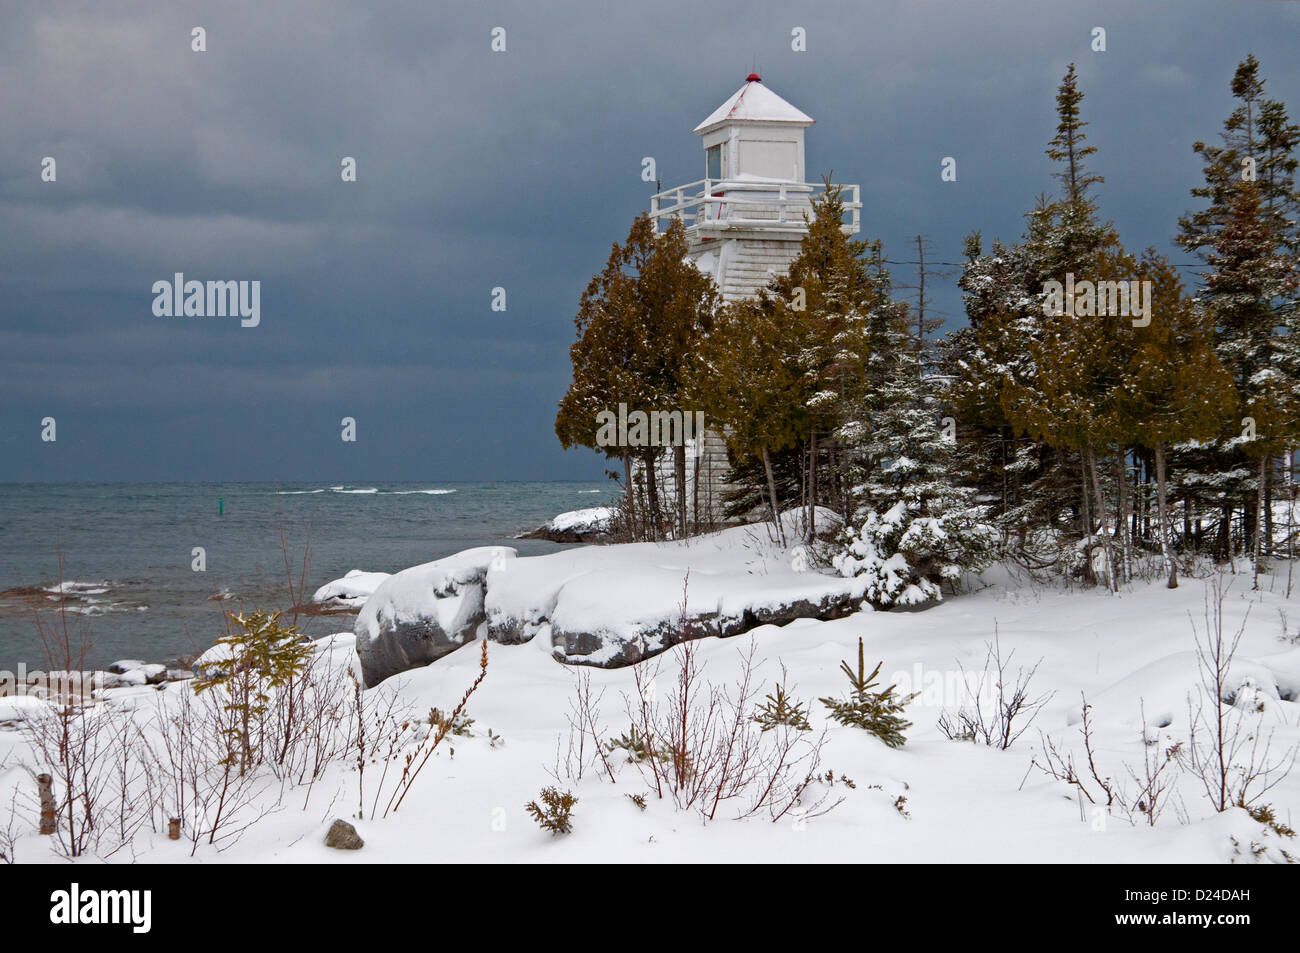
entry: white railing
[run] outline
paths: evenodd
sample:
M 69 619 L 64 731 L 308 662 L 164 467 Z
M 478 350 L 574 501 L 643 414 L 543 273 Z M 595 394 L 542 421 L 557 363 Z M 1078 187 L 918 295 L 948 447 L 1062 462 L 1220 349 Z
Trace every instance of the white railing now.
M 827 190 L 824 184 L 755 180 L 717 180 L 705 179 L 659 193 L 651 198 L 650 215 L 657 233 L 665 229 L 670 219 L 678 219 L 688 228 L 709 232 L 751 228 L 803 230 L 804 215 L 811 212 L 812 201 Z M 860 185 L 831 185 L 840 189 L 845 217 L 842 226 L 847 234 L 857 234 L 860 228 Z

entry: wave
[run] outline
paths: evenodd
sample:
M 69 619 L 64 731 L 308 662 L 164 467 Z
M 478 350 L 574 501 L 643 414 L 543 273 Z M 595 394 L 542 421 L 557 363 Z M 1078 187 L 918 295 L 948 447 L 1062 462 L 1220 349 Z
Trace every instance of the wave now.
M 108 581 L 86 582 L 71 580 L 53 586 L 41 587 L 42 592 L 61 594 L 77 597 L 96 595 L 101 595 L 108 592 L 112 583 Z
M 385 490 L 374 487 L 349 487 L 345 485 L 336 485 L 331 487 L 303 490 L 284 490 L 278 491 L 280 495 L 305 495 L 322 493 L 327 491 L 335 493 L 354 495 L 373 495 L 377 494 L 390 495 L 444 495 L 457 493 L 457 489 L 434 488 L 430 489 L 398 490 Z

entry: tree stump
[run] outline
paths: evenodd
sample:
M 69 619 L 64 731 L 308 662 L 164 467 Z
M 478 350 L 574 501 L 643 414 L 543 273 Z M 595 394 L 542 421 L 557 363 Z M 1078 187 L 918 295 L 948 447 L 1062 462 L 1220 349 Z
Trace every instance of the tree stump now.
M 40 813 L 39 832 L 43 835 L 54 835 L 56 828 L 56 811 L 52 785 L 53 780 L 51 774 L 42 774 L 37 777 L 39 795 Z

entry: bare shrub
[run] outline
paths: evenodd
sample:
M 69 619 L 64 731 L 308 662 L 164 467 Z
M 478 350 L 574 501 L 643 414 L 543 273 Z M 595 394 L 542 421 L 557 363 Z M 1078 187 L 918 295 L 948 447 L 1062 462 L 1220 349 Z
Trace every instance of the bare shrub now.
M 406 752 L 402 757 L 402 771 L 396 781 L 383 813 L 384 817 L 398 810 L 421 772 L 463 712 L 470 698 L 486 676 L 488 665 L 487 641 L 482 641 L 479 674 L 463 695 L 460 701 L 443 722 L 430 732 L 414 750 Z
M 10 797 L 6 815 L 3 822 L 0 826 L 0 864 L 16 864 L 16 844 L 18 836 L 15 831 L 19 821 L 18 791 L 16 786 Z M 6 762 L 0 761 L 0 778 L 6 767 Z
M 1080 728 L 1087 774 L 1076 767 L 1073 751 L 1068 750 L 1062 751 L 1049 735 L 1040 732 L 1042 747 L 1040 754 L 1031 758 L 1031 770 L 1035 767 L 1052 778 L 1065 782 L 1073 786 L 1081 799 L 1086 799 L 1090 805 L 1104 805 L 1108 810 L 1119 805 L 1128 813 L 1118 786 L 1112 777 L 1101 772 L 1098 767 L 1094 744 L 1091 717 L 1092 706 L 1087 703 L 1085 696 L 1081 692 L 1081 724 Z
M 830 788 L 820 782 L 820 762 L 825 733 L 815 737 L 791 725 L 777 725 L 765 732 L 755 720 L 754 700 L 759 690 L 755 677 L 754 648 L 741 655 L 741 674 L 730 687 L 721 687 L 704 679 L 697 641 L 684 639 L 671 652 L 675 668 L 671 688 L 661 702 L 653 686 L 662 668 L 658 659 L 633 666 L 634 692 L 624 696 L 626 712 L 642 754 L 629 758 L 630 766 L 660 799 L 671 799 L 678 810 L 696 811 L 707 820 L 715 819 L 724 806 L 740 818 L 765 813 L 775 822 L 799 805 L 804 817 L 826 813 L 840 802 L 828 803 Z M 681 607 L 682 636 L 686 635 L 686 584 Z
M 1183 746 L 1180 741 L 1166 747 L 1161 746 L 1158 738 L 1150 738 L 1144 704 L 1140 702 L 1142 739 L 1144 747 L 1142 769 L 1140 773 L 1126 763 L 1125 767 L 1131 780 L 1136 784 L 1136 793 L 1130 798 L 1133 808 L 1145 818 L 1149 826 L 1154 827 L 1175 789 Z
M 1295 745 L 1274 756 L 1272 731 L 1263 732 L 1262 713 L 1248 711 L 1239 694 L 1242 686 L 1229 683 L 1232 662 L 1240 643 L 1250 611 L 1235 632 L 1225 633 L 1222 607 L 1230 587 L 1220 575 L 1206 584 L 1203 633 L 1192 620 L 1201 681 L 1195 698 L 1189 697 L 1189 735 L 1187 749 L 1188 766 L 1218 813 L 1237 805 L 1248 809 L 1287 776 L 1292 768 L 1297 754 Z
M 599 763 L 611 783 L 615 783 L 615 777 L 606 752 L 618 746 L 602 745 L 599 726 L 603 724 L 600 707 L 605 691 L 593 695 L 590 672 L 583 669 L 574 674 L 574 689 L 566 716 L 569 727 L 568 741 L 562 768 L 564 776 L 573 781 L 581 781 L 585 773 Z M 561 769 L 557 740 L 557 765 L 552 773 L 559 782 Z
M 1073 751 L 1063 751 L 1052 738 L 1042 733 L 1042 751 L 1031 760 L 1031 770 L 1036 767 L 1049 776 L 1074 786 L 1079 798 L 1081 819 L 1085 819 L 1083 809 L 1084 800 L 1098 808 L 1104 808 L 1108 815 L 1121 815 L 1131 823 L 1136 823 L 1135 815 L 1152 828 L 1174 799 L 1183 756 L 1183 746 L 1180 741 L 1162 748 L 1158 738 L 1152 738 L 1143 705 L 1140 701 L 1141 732 L 1144 754 L 1140 768 L 1135 768 L 1126 761 L 1121 765 L 1134 787 L 1131 792 L 1117 779 L 1099 768 L 1091 717 L 1092 708 L 1081 693 L 1081 718 L 1080 733 L 1083 745 L 1083 768 L 1076 767 Z
M 1018 667 L 1013 679 L 1010 672 L 1014 649 L 1003 658 L 1000 647 L 1000 638 L 995 624 L 995 639 L 986 643 L 984 675 L 979 681 L 979 688 L 973 689 L 964 669 L 958 661 L 965 697 L 956 712 L 943 711 L 937 725 L 948 739 L 977 741 L 1004 750 L 1009 749 L 1033 723 L 1055 692 L 1031 697 L 1029 685 L 1042 659 L 1028 669 Z M 991 697 L 985 697 L 984 688 L 992 674 Z
M 129 843 L 136 831 L 149 820 L 147 804 L 139 801 L 137 787 L 146 774 L 130 711 L 101 702 L 65 696 L 62 701 L 51 701 L 29 711 L 20 728 L 31 760 L 27 768 L 33 779 L 42 774 L 49 774 L 54 798 L 54 835 L 57 853 L 70 859 L 92 854 L 108 857 Z
M 371 802 L 369 816 L 374 819 L 387 778 L 389 767 L 400 758 L 408 744 L 415 740 L 416 726 L 395 690 L 380 686 L 369 694 L 373 697 L 367 705 L 367 694 L 355 672 L 349 669 L 348 674 L 352 690 L 351 712 L 353 721 L 348 750 L 358 776 L 358 819 L 366 817 L 366 771 L 368 766 L 377 766 L 381 773 Z
M 349 754 L 354 716 L 355 694 L 351 691 L 349 666 L 338 664 L 327 646 L 311 658 L 273 695 L 263 722 L 263 747 L 267 764 L 275 777 L 295 785 L 307 785 L 309 789 L 329 764 Z
M 139 732 L 152 762 L 147 774 L 154 789 L 149 801 L 155 813 L 155 829 L 165 828 L 170 818 L 178 818 L 193 855 L 202 842 L 221 850 L 233 845 L 251 826 L 275 809 L 263 799 L 274 787 L 267 778 L 244 768 L 240 713 L 210 692 L 199 696 L 185 689 L 172 697 L 160 696 L 152 722 Z

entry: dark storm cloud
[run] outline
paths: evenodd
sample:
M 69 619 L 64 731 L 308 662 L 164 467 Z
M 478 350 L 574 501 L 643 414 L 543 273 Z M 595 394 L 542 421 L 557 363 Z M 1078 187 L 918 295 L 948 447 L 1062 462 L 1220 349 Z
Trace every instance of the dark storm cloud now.
M 1231 104 L 1227 86 L 1236 63 L 1251 51 L 1261 59 L 1269 90 L 1300 114 L 1300 83 L 1294 66 L 1300 4 L 1264 2 L 956 3 L 692 4 L 224 2 L 4 4 L 0 19 L 0 479 L 543 479 L 599 476 L 598 458 L 560 451 L 551 430 L 555 404 L 566 386 L 572 314 L 583 286 L 653 190 L 639 179 L 642 156 L 655 156 L 665 186 L 702 176 L 701 147 L 689 130 L 739 86 L 754 57 L 771 88 L 819 120 L 808 134 L 808 171 L 863 185 L 864 234 L 883 239 L 892 258 L 911 259 L 908 236 L 925 233 L 938 260 L 956 260 L 966 231 L 1014 239 L 1036 194 L 1053 188 L 1042 149 L 1052 132 L 1054 90 L 1068 61 L 1078 62 L 1103 206 L 1131 248 L 1168 245 L 1199 169 L 1190 143 L 1214 137 Z M 191 278 L 262 280 L 262 325 L 245 330 L 236 319 L 154 318 L 150 285 L 179 271 Z M 341 156 L 356 156 L 360 182 L 347 186 L 338 179 Z M 936 304 L 957 319 L 961 301 L 949 280 Z M 40 443 L 39 420 L 58 417 L 59 443 Z M 340 442 L 338 420 L 358 418 L 359 443 Z M 958 183 L 939 182 L 939 159 L 958 158 Z M 58 159 L 58 184 L 38 181 L 43 155 Z M 190 28 L 207 28 L 208 53 L 190 52 Z M 1089 51 L 1091 27 L 1107 28 L 1108 52 Z M 790 28 L 807 29 L 808 53 L 790 51 Z M 492 287 L 507 287 L 509 311 L 490 311 Z M 507 52 L 489 51 L 492 27 L 507 28 Z

